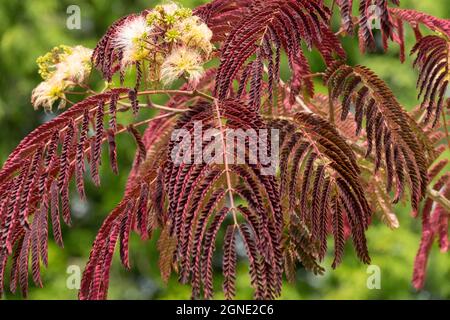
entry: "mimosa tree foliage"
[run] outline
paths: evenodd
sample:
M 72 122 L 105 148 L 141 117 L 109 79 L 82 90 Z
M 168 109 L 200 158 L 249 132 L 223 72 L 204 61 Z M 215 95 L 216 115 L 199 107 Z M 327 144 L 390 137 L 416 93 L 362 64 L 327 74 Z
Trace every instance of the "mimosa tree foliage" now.
M 111 170 L 118 175 L 116 135 L 129 133 L 136 141 L 136 155 L 122 201 L 106 217 L 96 237 L 81 282 L 79 299 L 107 299 L 110 266 L 117 245 L 123 266 L 130 269 L 129 240 L 133 231 L 146 241 L 160 228 L 158 245 L 161 276 L 166 282 L 174 271 L 181 282 L 192 285 L 192 298 L 213 298 L 213 261 L 216 239 L 223 236 L 223 290 L 228 299 L 234 298 L 238 242 L 242 244 L 248 258 L 251 281 L 255 299 L 273 299 L 280 295 L 284 276 L 293 282 L 296 268 L 303 267 L 317 274 L 323 273 L 322 262 L 332 239 L 334 243 L 333 269 L 341 263 L 346 241 L 350 238 L 362 263 L 371 263 L 365 233 L 374 219 L 380 219 L 391 228 L 399 227 L 393 206 L 400 201 L 411 201 L 414 217 L 422 218 L 422 237 L 414 267 L 413 284 L 418 290 L 424 285 L 428 255 L 435 239 L 443 252 L 448 250 L 448 223 L 450 215 L 450 173 L 443 172 L 448 160 L 437 160 L 450 145 L 447 116 L 450 110 L 448 91 L 450 55 L 450 21 L 436 18 L 417 11 L 397 8 L 399 0 L 336 0 L 331 7 L 322 0 L 214 0 L 193 10 L 170 3 L 121 18 L 110 27 L 94 49 L 60 46 L 38 59 L 39 71 L 44 81 L 32 92 L 32 105 L 50 111 L 55 104 L 66 110 L 28 135 L 10 155 L 0 171 L 0 294 L 4 289 L 5 270 L 10 262 L 10 290 L 14 293 L 19 286 L 26 297 L 30 273 L 35 285 L 42 286 L 40 270 L 48 264 L 47 248 L 50 229 L 56 243 L 62 247 L 61 219 L 67 225 L 71 224 L 69 192 L 72 179 L 81 199 L 85 199 L 84 181 L 88 172 L 95 185 L 102 188 L 99 170 L 103 145 L 108 146 Z M 420 105 L 410 113 L 402 107 L 386 83 L 367 67 L 349 65 L 340 40 L 357 34 L 362 53 L 372 49 L 379 35 L 386 51 L 392 41 L 400 46 L 400 60 L 405 58 L 404 24 L 412 26 L 417 42 L 411 45 L 418 74 L 417 86 Z M 245 163 L 230 162 L 227 146 L 229 132 L 251 129 L 279 133 L 279 161 L 273 174 L 266 174 L 267 163 L 250 161 L 250 152 L 244 152 Z M 200 135 L 200 146 L 203 151 L 219 144 L 221 152 L 213 157 L 222 161 L 195 161 L 196 153 L 185 155 L 181 164 L 173 160 L 179 146 L 172 136 L 177 132 L 194 133 L 199 122 L 206 129 L 216 129 L 219 135 L 209 140 Z M 122 123 L 117 113 L 130 112 L 137 117 L 143 108 L 158 111 L 156 116 L 132 123 Z M 317 50 L 323 59 L 326 69 L 312 74 L 305 50 Z M 96 68 L 107 82 L 103 91 L 97 93 L 89 87 L 89 75 Z M 314 80 L 317 76 L 328 89 L 328 95 L 315 93 Z M 331 17 L 337 9 L 342 19 L 340 30 L 332 30 Z M 156 105 L 151 99 L 159 94 L 171 96 L 165 105 Z M 290 72 L 289 78 L 281 79 L 280 70 L 285 60 Z M 71 104 L 71 95 L 85 95 L 84 101 Z M 134 77 L 132 88 L 123 85 L 128 77 Z M 378 19 L 380 31 L 373 30 L 372 19 Z M 359 17 L 353 17 L 352 8 L 359 5 Z M 245 147 L 252 148 L 250 138 L 244 137 Z M 273 142 L 264 145 L 257 148 L 271 149 Z

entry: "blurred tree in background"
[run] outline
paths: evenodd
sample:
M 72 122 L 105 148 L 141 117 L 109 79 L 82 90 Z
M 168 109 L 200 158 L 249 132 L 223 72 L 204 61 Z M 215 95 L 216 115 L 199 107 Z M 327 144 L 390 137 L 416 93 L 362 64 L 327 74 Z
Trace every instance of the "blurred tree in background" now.
M 35 59 L 59 44 L 74 45 L 80 44 L 92 48 L 111 24 L 121 16 L 155 6 L 159 1 L 143 0 L 73 0 L 7 1 L 0 1 L 0 124 L 2 131 L 0 142 L 0 160 L 2 164 L 8 155 L 24 136 L 39 125 L 55 115 L 34 111 L 30 103 L 31 90 L 40 82 Z M 422 292 L 417 292 L 412 288 L 411 279 L 413 260 L 420 240 L 420 221 L 411 219 L 409 203 L 396 206 L 401 228 L 393 231 L 377 221 L 367 232 L 372 264 L 379 266 L 381 271 L 381 289 L 368 290 L 366 283 L 368 277 L 367 266 L 359 262 L 349 246 L 341 266 L 335 271 L 330 270 L 331 257 L 323 262 L 327 270 L 324 276 L 317 276 L 299 270 L 296 283 L 284 286 L 282 299 L 450 299 L 450 255 L 439 254 L 437 247 L 433 249 L 429 263 L 427 282 Z M 29 299 L 75 299 L 78 291 L 70 286 L 70 277 L 77 268 L 82 272 L 95 236 L 105 216 L 121 199 L 127 176 L 134 154 L 134 147 L 129 137 L 119 137 L 118 142 L 120 175 L 115 177 L 106 165 L 102 172 L 102 191 L 97 190 L 92 184 L 87 183 L 88 202 L 80 202 L 74 193 L 72 202 L 74 221 L 72 230 L 63 230 L 65 246 L 64 251 L 50 241 L 49 257 L 50 267 L 44 271 L 44 289 L 31 287 Z M 158 257 L 154 241 L 142 243 L 134 234 L 131 243 L 131 254 L 132 270 L 127 272 L 115 261 L 112 268 L 109 295 L 109 299 L 184 299 L 190 297 L 190 288 L 179 284 L 173 276 L 167 285 L 160 280 L 157 261 Z M 409 109 L 417 105 L 415 85 L 417 75 L 411 67 L 411 58 L 401 65 L 398 58 L 398 48 L 392 46 L 387 54 L 380 51 L 362 56 L 359 52 L 357 40 L 348 38 L 343 41 L 351 65 L 360 64 L 368 66 L 387 82 L 401 103 Z M 401 7 L 419 10 L 441 18 L 450 18 L 449 0 L 401 0 Z M 237 285 L 237 298 L 248 299 L 252 297 L 245 262 L 241 262 Z M 66 27 L 67 9 L 73 3 L 81 8 L 81 29 L 70 30 Z M 323 71 L 321 59 L 314 52 L 309 55 L 313 71 Z M 179 0 L 183 5 L 192 8 L 207 1 L 201 0 Z M 414 43 L 411 29 L 407 29 L 407 51 Z M 104 86 L 98 75 L 94 73 L 98 88 Z M 20 296 L 6 295 L 6 299 L 20 298 Z M 218 274 L 216 285 L 221 286 L 221 278 Z

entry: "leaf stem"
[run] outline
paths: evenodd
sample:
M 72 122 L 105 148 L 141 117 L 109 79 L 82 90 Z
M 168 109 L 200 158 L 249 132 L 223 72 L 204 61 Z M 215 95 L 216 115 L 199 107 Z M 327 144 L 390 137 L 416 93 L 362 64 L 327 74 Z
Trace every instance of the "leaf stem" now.
M 138 92 L 137 95 L 143 95 L 164 94 L 179 94 L 188 96 L 193 97 L 202 97 L 208 100 L 213 101 L 216 99 L 212 96 L 197 90 L 185 91 L 187 90 L 176 90 L 162 89 L 160 90 L 147 90 Z M 120 99 L 125 99 L 129 97 L 125 96 L 124 96 Z
M 335 121 L 335 111 L 334 107 L 333 100 L 331 97 L 331 92 L 330 88 L 328 94 L 328 98 L 329 116 L 329 122 L 334 125 Z
M 181 109 L 173 108 L 165 106 L 152 103 L 150 106 L 149 106 L 145 108 L 151 109 L 153 108 L 171 112 L 180 113 L 188 111 L 190 109 Z M 121 105 L 124 107 L 117 110 L 118 112 L 122 112 L 127 111 L 132 107 L 130 103 L 127 103 L 120 101 L 117 103 Z
M 450 149 L 450 136 L 449 131 L 447 127 L 447 123 L 445 114 L 446 112 L 446 110 L 445 109 L 442 113 L 443 123 L 445 133 L 447 141 L 448 148 Z
M 234 201 L 232 184 L 231 181 L 230 171 L 227 158 L 226 151 L 225 133 L 224 130 L 222 123 L 221 116 L 218 103 L 216 99 L 214 102 L 218 123 L 221 136 L 223 151 L 223 158 L 225 167 L 225 171 L 229 197 L 232 215 L 233 215 L 234 224 L 238 227 L 238 223 L 236 215 L 236 209 Z
M 181 94 L 186 95 L 192 97 L 202 97 L 209 100 L 214 101 L 215 98 L 205 93 L 195 90 L 190 91 L 182 90 L 147 90 L 136 93 L 137 95 L 160 94 Z M 178 109 L 174 109 L 170 108 L 170 110 L 165 110 L 172 112 L 161 116 L 167 117 L 168 115 L 172 116 L 175 112 L 184 112 L 185 110 Z M 58 130 L 61 134 L 67 130 L 67 126 L 62 127 Z M 74 123 L 75 122 L 81 121 L 83 117 L 83 114 L 74 119 Z M 89 110 L 90 113 L 94 112 L 98 109 L 98 105 Z M 123 112 L 128 110 L 130 108 L 126 107 L 116 111 Z M 150 121 L 161 118 L 159 117 L 155 117 L 148 119 L 144 121 Z M 128 98 L 128 96 L 121 96 L 118 100 L 123 100 Z M 93 91 L 87 86 L 82 86 L 90 92 Z M 12 161 L 10 158 L 6 161 Z M 99 93 L 93 92 L 97 95 Z M 109 101 L 106 99 L 105 103 Z M 71 104 L 73 102 L 67 101 Z M 49 141 L 45 144 L 48 145 Z

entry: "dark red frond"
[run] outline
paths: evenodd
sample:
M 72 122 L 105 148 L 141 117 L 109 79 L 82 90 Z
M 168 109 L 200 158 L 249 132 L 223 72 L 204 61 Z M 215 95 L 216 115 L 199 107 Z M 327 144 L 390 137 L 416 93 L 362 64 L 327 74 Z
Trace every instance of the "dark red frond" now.
M 419 78 L 417 82 L 417 87 L 420 91 L 419 95 L 423 100 L 421 107 L 426 109 L 426 115 L 423 122 L 426 123 L 434 116 L 433 127 L 440 121 L 440 116 L 443 110 L 450 79 L 450 67 L 449 63 L 450 47 L 450 42 L 439 36 L 430 35 L 432 36 L 426 36 L 419 40 L 411 51 L 411 54 L 417 54 L 414 64 L 419 70 Z
M 390 174 L 390 180 L 394 171 L 398 191 L 397 196 L 401 194 L 403 189 L 404 177 L 408 177 L 411 190 L 411 198 L 413 206 L 416 210 L 425 194 L 428 181 L 426 172 L 429 160 L 432 156 L 432 151 L 429 147 L 431 143 L 418 138 L 424 136 L 422 129 L 416 123 L 402 108 L 386 84 L 367 68 L 362 66 L 351 67 L 338 63 L 328 69 L 324 80 L 329 87 L 332 104 L 341 95 L 343 107 L 341 113 L 342 119 L 346 119 L 349 111 L 348 103 L 353 102 L 360 104 L 355 107 L 357 114 L 357 132 L 361 131 L 361 120 L 364 114 L 366 118 L 367 151 L 365 156 L 369 158 L 374 148 L 375 171 L 379 169 L 383 161 L 386 168 L 386 174 Z M 392 158 L 395 163 L 396 171 L 393 167 Z M 391 183 L 387 183 L 389 188 Z
M 317 47 L 324 57 L 327 63 L 331 63 L 332 53 L 335 52 L 340 55 L 345 55 L 335 35 L 329 31 L 329 23 L 330 13 L 320 0 L 308 1 L 304 0 L 298 1 L 271 0 L 265 2 L 263 6 L 254 6 L 249 11 L 230 33 L 222 49 L 221 62 L 217 75 L 215 89 L 217 97 L 224 99 L 229 95 L 232 82 L 248 59 L 262 48 L 270 53 L 263 58 L 272 58 L 273 48 L 277 51 L 275 65 L 279 64 L 278 48 L 282 47 L 287 54 L 290 68 L 293 72 L 292 84 L 303 76 L 307 76 L 310 72 L 308 63 L 301 50 L 300 44 L 303 40 L 309 48 L 313 46 Z M 308 88 L 310 80 L 306 77 L 302 85 Z M 279 75 L 272 72 L 271 78 L 279 79 Z M 294 87 L 298 94 L 300 85 L 295 83 Z M 278 73 L 278 67 L 273 69 Z

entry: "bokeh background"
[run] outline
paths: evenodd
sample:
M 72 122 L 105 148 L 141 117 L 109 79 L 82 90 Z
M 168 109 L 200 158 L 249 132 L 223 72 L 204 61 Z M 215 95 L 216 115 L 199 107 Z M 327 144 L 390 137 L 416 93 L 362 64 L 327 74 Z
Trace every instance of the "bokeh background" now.
M 29 102 L 31 91 L 40 81 L 35 62 L 36 58 L 58 44 L 75 45 L 80 44 L 93 48 L 108 26 L 121 16 L 155 6 L 159 1 L 145 0 L 39 0 L 0 0 L 0 163 L 4 162 L 8 155 L 24 136 L 37 126 L 55 116 L 41 111 L 34 111 Z M 328 257 L 324 263 L 327 272 L 322 276 L 316 276 L 299 269 L 295 284 L 285 284 L 281 299 L 450 299 L 450 254 L 440 254 L 436 245 L 432 249 L 425 288 L 420 292 L 416 292 L 410 283 L 414 257 L 420 241 L 420 221 L 411 218 L 409 204 L 398 205 L 396 211 L 400 221 L 400 228 L 393 231 L 376 221 L 366 234 L 373 263 L 381 268 L 381 290 L 369 290 L 366 285 L 368 276 L 367 267 L 358 261 L 351 246 L 347 247 L 345 258 L 341 266 L 335 272 L 330 268 L 332 257 Z M 102 186 L 99 190 L 87 181 L 88 202 L 79 202 L 75 191 L 72 196 L 73 228 L 63 230 L 65 246 L 63 251 L 50 240 L 49 255 L 49 268 L 43 271 L 44 288 L 36 288 L 31 284 L 29 299 L 75 299 L 78 291 L 67 286 L 69 266 L 78 266 L 83 270 L 94 238 L 106 215 L 120 201 L 135 149 L 130 137 L 121 137 L 118 143 L 121 174 L 115 177 L 106 165 L 102 172 Z M 158 253 L 155 248 L 155 241 L 142 242 L 133 234 L 130 257 L 132 264 L 132 271 L 125 271 L 116 258 L 113 263 L 109 294 L 109 299 L 186 299 L 190 297 L 190 287 L 178 284 L 174 275 L 167 285 L 160 280 L 158 266 Z M 412 70 L 410 57 L 404 64 L 399 63 L 397 46 L 392 45 L 388 53 L 376 52 L 363 56 L 359 53 L 356 39 L 345 39 L 344 44 L 349 56 L 349 64 L 366 64 L 389 84 L 401 103 L 408 109 L 417 104 L 415 85 L 417 74 Z M 450 4 L 448 0 L 401 0 L 401 8 L 412 8 L 446 19 L 450 18 Z M 238 299 L 250 299 L 252 295 L 245 259 L 241 259 L 237 283 Z M 67 7 L 73 4 L 80 6 L 82 27 L 79 31 L 66 29 Z M 310 60 L 314 71 L 323 71 L 323 65 L 316 53 L 311 53 Z M 192 8 L 207 1 L 199 0 L 180 0 L 179 3 Z M 414 43 L 412 32 L 407 26 L 407 51 Z M 220 271 L 216 277 L 216 289 L 220 292 L 221 280 Z M 7 294 L 2 299 L 20 299 L 20 295 Z M 97 79 L 97 87 L 101 87 L 101 82 Z M 216 263 L 220 270 L 220 258 Z M 219 293 L 216 298 L 224 297 Z

